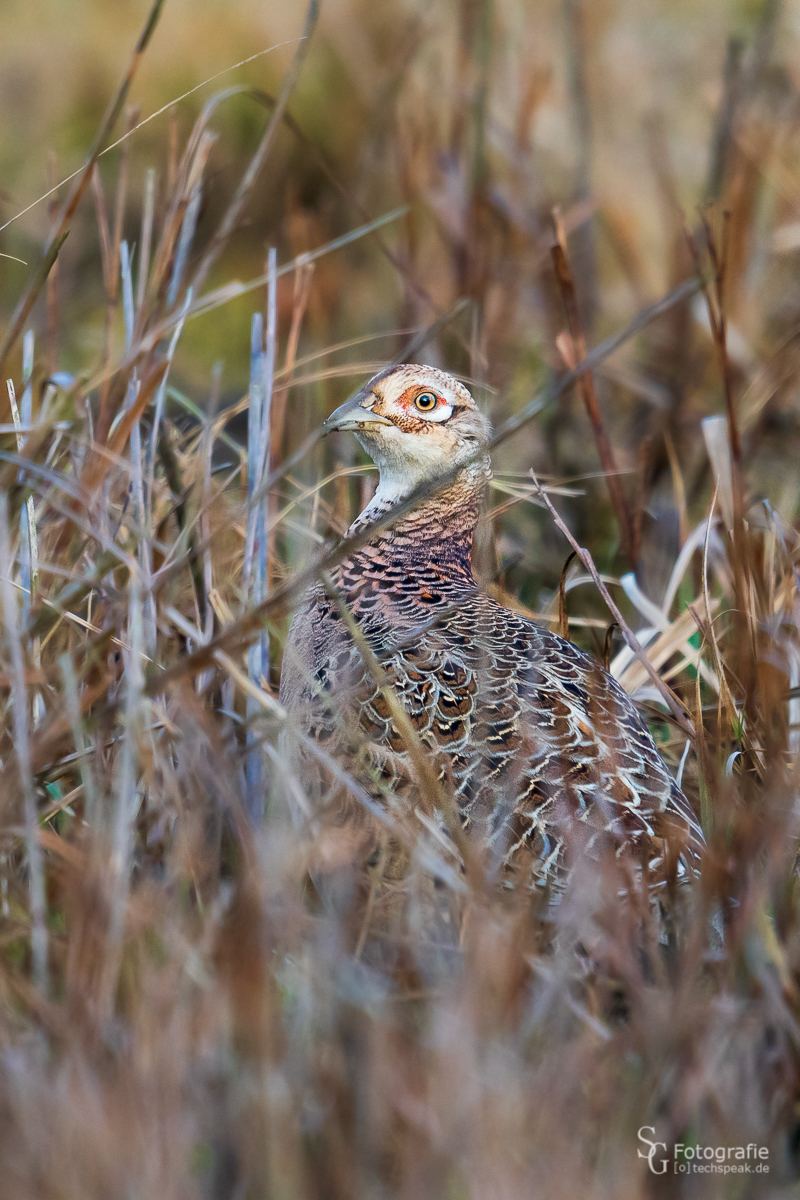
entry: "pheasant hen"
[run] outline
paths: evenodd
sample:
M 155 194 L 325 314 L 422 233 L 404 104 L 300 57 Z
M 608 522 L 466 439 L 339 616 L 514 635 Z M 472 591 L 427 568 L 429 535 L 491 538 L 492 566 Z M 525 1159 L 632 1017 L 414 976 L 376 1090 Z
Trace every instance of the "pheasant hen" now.
M 477 586 L 470 566 L 473 536 L 490 473 L 489 425 L 466 388 L 449 374 L 428 366 L 403 365 L 380 372 L 326 421 L 327 430 L 352 430 L 381 471 L 376 494 L 348 532 L 355 534 L 382 518 L 381 527 L 331 573 L 339 605 L 321 584 L 310 591 L 293 619 L 285 651 L 280 697 L 293 726 L 313 738 L 323 753 L 305 761 L 301 781 L 318 803 L 342 788 L 320 765 L 320 760 L 341 764 L 373 798 L 418 805 L 421 785 L 407 729 L 399 728 L 373 662 L 365 662 L 341 612 L 346 605 L 400 702 L 443 787 L 453 797 L 465 832 L 478 842 L 508 880 L 558 895 L 575 863 L 602 852 L 626 858 L 654 884 L 691 874 L 702 837 L 686 799 L 673 781 L 632 701 L 607 671 L 575 645 L 497 603 Z M 422 498 L 391 521 L 387 514 L 424 483 Z

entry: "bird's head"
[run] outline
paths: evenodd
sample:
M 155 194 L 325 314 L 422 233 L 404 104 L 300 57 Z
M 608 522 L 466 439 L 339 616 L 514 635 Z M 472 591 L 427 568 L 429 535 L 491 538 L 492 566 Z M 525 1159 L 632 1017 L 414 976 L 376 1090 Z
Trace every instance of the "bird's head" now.
M 401 365 L 386 369 L 375 376 L 328 418 L 323 427 L 325 431 L 352 430 L 380 471 L 379 496 L 383 502 L 397 501 L 409 495 L 419 484 L 452 474 L 463 464 L 465 473 L 483 486 L 489 474 L 488 446 L 490 426 L 465 386 L 451 375 L 434 367 L 419 365 Z

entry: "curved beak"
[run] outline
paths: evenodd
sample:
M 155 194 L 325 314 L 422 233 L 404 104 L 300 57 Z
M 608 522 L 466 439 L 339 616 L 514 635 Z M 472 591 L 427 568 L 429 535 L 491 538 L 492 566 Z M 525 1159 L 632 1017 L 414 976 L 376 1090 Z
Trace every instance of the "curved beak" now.
M 362 402 L 366 397 L 364 391 L 359 391 L 340 406 L 326 419 L 322 426 L 322 430 L 324 434 L 337 430 L 351 430 L 355 431 L 378 425 L 389 425 L 393 423 L 383 416 L 363 407 Z

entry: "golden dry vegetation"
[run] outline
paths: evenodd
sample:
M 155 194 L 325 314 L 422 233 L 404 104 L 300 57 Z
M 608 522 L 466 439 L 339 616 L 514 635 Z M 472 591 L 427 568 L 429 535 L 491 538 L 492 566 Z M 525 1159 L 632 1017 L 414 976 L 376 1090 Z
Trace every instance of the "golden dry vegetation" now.
M 800 286 L 800 4 L 795 0 L 438 0 L 433 4 L 324 0 L 320 9 L 250 0 L 169 0 L 147 4 L 6 0 L 0 43 L 0 355 L 4 387 L 0 425 L 0 753 L 0 1194 L 10 1200 L 132 1197 L 241 1199 L 790 1196 L 800 1170 L 800 911 L 796 867 L 800 725 Z M 507 897 L 460 866 L 421 821 L 406 849 L 418 870 L 436 873 L 465 913 L 458 947 L 432 948 L 411 915 L 391 954 L 371 953 L 369 881 L 354 880 L 351 910 L 326 908 L 312 882 L 321 862 L 348 871 L 346 838 L 329 844 L 313 821 L 292 822 L 304 789 L 281 757 L 280 658 L 290 612 L 304 586 L 341 555 L 340 538 L 374 485 L 374 472 L 347 436 L 319 440 L 320 421 L 379 365 L 413 356 L 460 373 L 493 420 L 495 477 L 476 552 L 484 585 L 595 652 L 637 699 L 704 827 L 708 852 L 665 944 L 648 901 L 604 862 L 565 899 L 553 930 L 528 896 Z M 683 1174 L 672 1146 L 766 1148 L 770 1174 Z M 588 572 L 539 498 L 532 469 L 644 648 L 649 669 L 631 652 Z M 638 1130 L 669 1146 L 669 1171 L 652 1174 Z

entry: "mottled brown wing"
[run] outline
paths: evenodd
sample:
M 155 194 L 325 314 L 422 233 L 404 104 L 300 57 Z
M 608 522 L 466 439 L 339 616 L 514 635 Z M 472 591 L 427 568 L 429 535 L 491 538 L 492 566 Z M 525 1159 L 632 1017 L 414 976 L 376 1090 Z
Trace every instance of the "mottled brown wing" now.
M 440 778 L 455 795 L 465 826 L 490 847 L 500 865 L 540 886 L 560 886 L 574 852 L 619 851 L 646 861 L 652 878 L 657 880 L 670 843 L 678 846 L 678 873 L 690 874 L 702 837 L 685 799 L 670 777 L 635 706 L 607 672 L 576 647 L 475 591 L 415 636 L 409 636 L 406 620 L 389 621 L 378 605 L 360 613 L 363 627 L 420 739 L 432 755 Z M 317 640 L 311 660 L 318 664 L 305 695 L 314 736 L 372 788 L 401 792 L 413 785 L 414 771 L 403 733 L 394 724 L 389 706 L 330 607 L 318 600 Z

